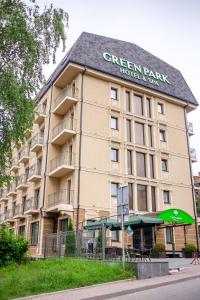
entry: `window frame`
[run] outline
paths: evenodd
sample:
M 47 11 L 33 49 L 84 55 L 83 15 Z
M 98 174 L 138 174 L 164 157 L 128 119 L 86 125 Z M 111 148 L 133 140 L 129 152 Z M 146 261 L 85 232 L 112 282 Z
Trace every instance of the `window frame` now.
M 144 116 L 144 109 L 143 96 L 136 94 L 134 94 L 134 114 L 138 115 L 139 116 Z M 136 101 L 137 103 L 136 99 L 137 99 L 140 98 L 141 100 L 141 113 L 138 113 L 137 108 L 136 110 L 137 105 L 136 107 Z
M 157 112 L 160 114 L 164 115 L 164 104 L 160 102 L 157 102 Z M 159 108 L 160 108 L 160 109 L 159 110 Z
M 114 162 L 119 162 L 119 149 L 117 148 L 113 148 L 112 146 L 111 151 L 111 161 Z
M 146 108 L 147 116 L 147 118 L 152 118 L 152 113 L 151 106 L 152 108 L 151 102 L 151 98 L 147 97 L 146 100 L 146 106 L 147 110 Z
M 137 122 L 136 120 L 135 125 L 135 144 L 145 146 L 145 124 L 143 123 Z M 137 139 L 137 134 L 139 134 L 137 131 L 137 125 L 141 125 L 141 129 L 142 128 L 144 129 L 140 132 L 142 132 L 142 137 L 143 143 L 139 143 Z
M 173 231 L 172 233 L 173 228 L 171 227 L 166 227 L 165 230 L 165 236 L 166 244 L 173 244 Z
M 111 87 L 110 92 L 110 98 L 113 100 L 118 101 L 118 89 L 113 87 Z M 113 92 L 114 92 L 116 96 L 114 98 L 113 96 Z
M 171 194 L 169 190 L 163 190 L 163 203 L 166 204 L 170 204 L 171 202 Z M 165 197 L 166 193 L 168 195 L 167 199 L 167 203 L 165 200 L 166 198 Z
M 36 246 L 38 245 L 39 237 L 39 221 L 35 221 L 37 222 L 32 222 L 31 225 L 31 244 L 32 246 Z M 36 232 L 33 231 L 36 230 Z
M 139 178 L 140 177 L 146 178 L 147 176 L 147 172 L 146 157 L 146 153 L 136 151 L 136 174 Z M 139 175 L 138 172 L 138 155 L 143 155 L 141 156 L 145 159 L 143 160 L 144 162 L 144 177 L 143 175 Z
M 130 114 L 131 110 L 131 95 L 130 91 L 125 91 L 125 100 L 126 112 L 129 112 Z
M 115 182 L 111 182 L 111 197 L 113 197 L 117 198 L 118 194 L 118 191 L 119 183 Z M 113 186 L 116 186 L 116 194 L 114 193 L 113 192 Z
M 166 130 L 162 129 L 159 129 L 159 138 L 161 142 L 166 142 Z
M 112 116 L 111 117 L 111 125 L 110 126 L 112 130 L 119 130 L 118 123 L 118 117 Z M 115 121 L 115 125 L 117 125 L 113 127 L 112 124 L 113 124 L 112 121 Z
M 137 199 L 138 211 L 148 211 L 148 196 L 147 189 L 147 185 L 141 184 L 137 184 Z M 138 195 L 138 189 L 139 191 L 138 187 L 140 186 L 145 187 L 146 201 L 145 206 L 146 206 L 144 210 L 141 210 L 140 207 L 140 203 Z
M 114 242 L 119 242 L 119 230 L 114 230 L 116 231 L 110 231 L 112 232 L 111 235 L 111 241 Z M 116 237 L 113 237 L 113 233 L 117 234 L 116 235 Z
M 168 164 L 168 160 L 166 159 L 161 159 L 161 168 L 162 172 L 169 172 Z M 166 168 L 163 168 L 163 166 L 166 166 Z

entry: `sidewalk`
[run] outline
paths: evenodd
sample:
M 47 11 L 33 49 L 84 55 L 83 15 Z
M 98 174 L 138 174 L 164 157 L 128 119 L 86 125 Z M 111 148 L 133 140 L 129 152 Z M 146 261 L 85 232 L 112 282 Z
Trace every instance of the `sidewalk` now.
M 170 275 L 142 280 L 125 280 L 112 283 L 101 284 L 93 286 L 74 289 L 57 292 L 40 295 L 21 298 L 17 298 L 19 299 L 50 300 L 64 300 L 68 299 L 73 300 L 99 300 L 108 299 L 113 297 L 132 293 L 153 288 L 170 284 L 174 284 L 174 283 L 187 280 L 191 280 L 194 278 L 200 277 L 200 265 L 192 265 L 185 268 L 181 271 Z

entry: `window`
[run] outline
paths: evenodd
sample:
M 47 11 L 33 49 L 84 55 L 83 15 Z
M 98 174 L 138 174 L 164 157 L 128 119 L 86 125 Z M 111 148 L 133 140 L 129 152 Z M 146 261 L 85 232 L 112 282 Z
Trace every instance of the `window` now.
M 143 115 L 143 101 L 141 96 L 135 95 L 134 96 L 134 106 L 135 114 L 142 115 Z
M 130 96 L 130 92 L 126 91 L 126 110 L 127 112 L 131 112 L 131 105 Z
M 148 145 L 149 147 L 153 147 L 153 143 L 152 132 L 152 126 L 150 125 L 148 125 Z
M 68 228 L 68 219 L 62 219 L 64 220 L 60 220 L 60 231 L 62 232 L 66 232 Z
M 146 177 L 146 169 L 145 154 L 143 153 L 136 152 L 136 162 L 137 172 L 137 176 L 144 177 Z
M 115 88 L 111 88 L 111 98 L 114 100 L 118 100 L 117 97 L 117 89 Z
M 17 215 L 16 214 L 16 202 L 13 202 L 12 207 L 13 212 L 13 216 Z
M 147 187 L 144 185 L 137 185 L 137 193 L 138 209 L 140 211 L 147 211 Z
M 166 227 L 166 243 L 168 244 L 172 244 L 173 240 L 173 233 L 172 232 L 173 228 L 171 227 Z
M 129 209 L 132 210 L 133 210 L 133 184 L 132 183 L 128 183 L 129 197 Z
M 35 192 L 35 206 L 37 210 L 39 206 L 40 189 L 36 189 Z
M 26 196 L 23 196 L 22 199 L 22 214 L 24 214 L 25 207 L 26 201 Z
M 170 204 L 170 192 L 168 190 L 164 190 L 163 193 L 164 204 Z
M 118 118 L 114 117 L 111 117 L 111 129 L 119 130 L 118 129 Z
M 146 101 L 147 115 L 148 118 L 151 118 L 151 102 L 150 98 L 147 98 Z
M 154 156 L 152 155 L 149 156 L 150 164 L 150 178 L 155 178 L 154 169 Z
M 160 141 L 165 142 L 166 142 L 166 134 L 165 130 L 160 129 L 159 133 L 160 137 Z
M 151 192 L 152 206 L 152 212 L 156 212 L 156 191 L 155 187 L 151 187 Z
M 166 159 L 162 159 L 161 161 L 162 169 L 163 172 L 168 172 L 168 161 Z
M 69 156 L 68 158 L 69 162 L 70 167 L 71 166 L 73 162 L 72 163 L 73 159 L 73 149 L 71 144 L 69 147 L 69 154 L 68 152 Z
M 119 230 L 115 230 L 111 231 L 112 236 L 111 237 L 112 241 L 118 242 L 119 240 Z
M 38 158 L 37 161 L 37 175 L 41 175 L 42 165 L 42 158 Z
M 70 178 L 67 182 L 67 204 L 70 204 L 71 202 L 71 180 Z
M 127 167 L 128 171 L 128 175 L 131 175 L 132 173 L 132 151 L 131 150 L 127 150 L 127 165 L 128 169 Z
M 114 148 L 111 148 L 111 161 L 116 162 L 120 161 L 119 160 L 119 156 L 118 158 L 119 154 L 119 150 Z
M 127 136 L 127 142 L 131 142 L 132 140 L 131 125 L 131 120 L 128 120 L 127 118 L 126 122 Z
M 144 135 L 144 124 L 138 123 L 136 121 L 135 126 L 135 137 L 136 141 L 135 139 L 136 144 L 143 145 L 145 144 Z
M 27 182 L 29 171 L 29 170 L 28 166 L 25 170 L 25 182 Z
M 25 236 L 25 225 L 21 225 L 23 226 L 19 226 L 18 229 L 18 235 L 23 236 Z
M 32 223 L 31 226 L 31 245 L 37 245 L 38 243 L 38 238 L 39 226 L 39 222 L 34 222 L 36 223 Z
M 157 109 L 158 113 L 163 114 L 164 114 L 164 105 L 161 103 L 157 103 Z
M 113 183 L 112 181 L 111 186 L 111 196 L 113 197 L 117 197 L 118 191 L 118 183 Z

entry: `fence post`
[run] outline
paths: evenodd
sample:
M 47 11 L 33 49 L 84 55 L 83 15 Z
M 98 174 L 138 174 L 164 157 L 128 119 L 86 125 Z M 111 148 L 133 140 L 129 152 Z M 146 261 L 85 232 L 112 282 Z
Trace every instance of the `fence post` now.
M 47 256 L 47 250 L 48 246 L 47 248 L 48 245 L 47 236 L 45 236 L 44 247 L 44 258 L 48 257 Z
M 105 226 L 103 223 L 102 228 L 102 260 L 105 260 L 105 238 L 106 240 L 105 233 Z

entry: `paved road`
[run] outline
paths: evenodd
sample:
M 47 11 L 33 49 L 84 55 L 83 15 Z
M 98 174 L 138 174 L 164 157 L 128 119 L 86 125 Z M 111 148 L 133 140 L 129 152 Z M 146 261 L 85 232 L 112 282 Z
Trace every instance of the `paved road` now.
M 110 300 L 158 300 L 156 299 L 165 300 L 175 300 L 199 300 L 200 298 L 200 278 L 196 278 L 198 279 L 189 280 L 178 283 L 147 290 L 145 291 L 135 293 L 122 296 L 118 297 L 110 298 Z

